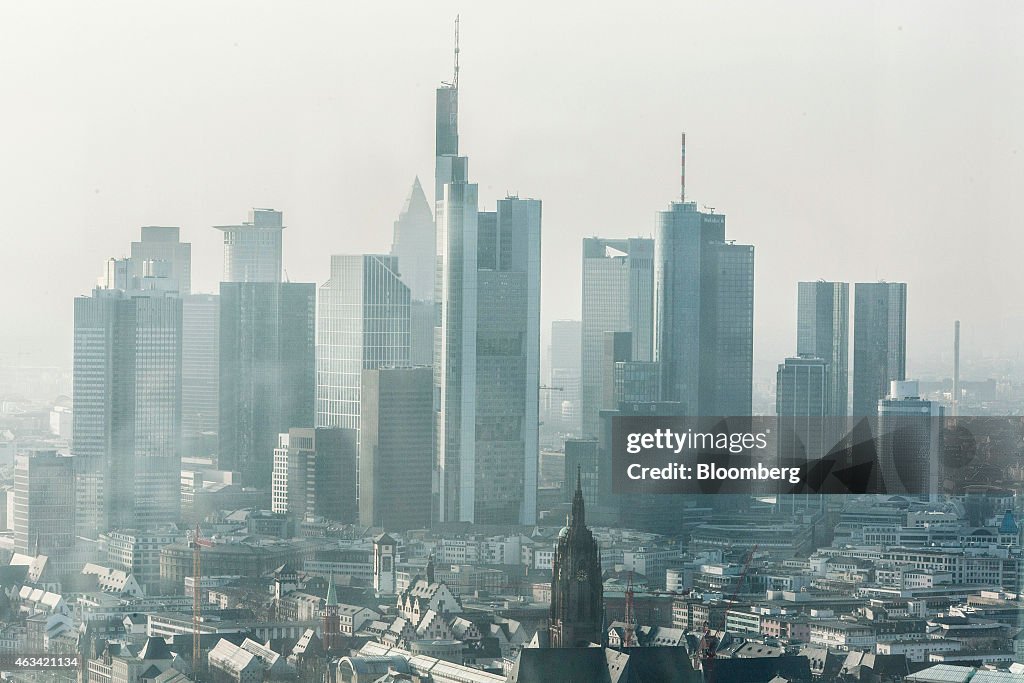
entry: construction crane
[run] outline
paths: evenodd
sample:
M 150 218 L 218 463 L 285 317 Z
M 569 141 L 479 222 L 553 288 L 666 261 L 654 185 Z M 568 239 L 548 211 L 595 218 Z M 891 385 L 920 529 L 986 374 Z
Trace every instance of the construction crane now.
M 202 538 L 198 522 L 197 523 L 189 544 L 193 551 L 193 664 L 194 673 L 198 675 L 201 650 L 200 643 L 201 609 L 201 549 L 212 547 L 213 543 L 206 539 Z
M 624 628 L 623 647 L 637 647 L 636 634 L 636 621 L 634 605 L 633 572 L 630 571 L 628 578 L 625 594 L 624 620 L 625 624 Z

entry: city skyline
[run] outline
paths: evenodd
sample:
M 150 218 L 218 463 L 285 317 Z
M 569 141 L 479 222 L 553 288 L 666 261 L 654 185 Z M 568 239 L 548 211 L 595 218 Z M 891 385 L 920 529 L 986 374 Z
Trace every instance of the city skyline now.
M 200 24 L 186 3 L 154 32 L 149 14 L 132 9 L 57 13 L 33 32 L 34 10 L 0 8 L 40 54 L 4 88 L 36 115 L 25 122 L 13 106 L 9 260 L 0 347 L 0 665 L 4 679 L 191 682 L 421 680 L 439 683 L 918 681 L 1024 679 L 1024 367 L 1014 341 L 1024 334 L 1024 315 L 1008 298 L 1024 284 L 1016 256 L 1017 110 L 1024 101 L 989 68 L 1024 55 L 1008 11 L 965 25 L 960 6 L 859 4 L 846 15 L 807 2 L 764 8 L 727 3 L 619 13 L 585 8 L 392 8 L 305 5 L 275 16 L 256 5 L 211 8 Z M 42 663 L 68 672 L 6 675 Z
M 985 354 L 1007 354 L 1020 321 L 1003 294 L 975 303 L 967 290 L 1012 291 L 1020 287 L 1007 259 L 1016 236 L 1000 231 L 1008 249 L 987 249 L 1000 225 L 1011 223 L 1017 209 L 1003 202 L 1003 183 L 1014 183 L 1020 172 L 1015 133 L 1007 124 L 1020 106 L 993 77 L 964 82 L 965 74 L 995 73 L 1019 51 L 996 32 L 979 45 L 987 17 L 952 51 L 940 39 L 941 27 L 957 24 L 955 7 L 916 14 L 914 8 L 866 10 L 841 26 L 806 5 L 802 11 L 809 44 L 784 51 L 778 78 L 813 76 L 784 108 L 771 104 L 763 119 L 724 129 L 741 107 L 730 87 L 749 82 L 728 66 L 750 67 L 756 50 L 747 47 L 731 59 L 689 59 L 677 70 L 662 52 L 622 55 L 625 64 L 663 65 L 634 76 L 648 95 L 616 101 L 595 74 L 604 67 L 611 82 L 623 67 L 601 60 L 582 68 L 595 105 L 616 103 L 608 118 L 583 119 L 582 132 L 572 133 L 563 113 L 539 118 L 514 107 L 514 116 L 487 108 L 505 73 L 496 61 L 494 21 L 522 21 L 493 10 L 463 16 L 462 137 L 474 150 L 474 175 L 510 185 L 480 187 L 483 209 L 509 190 L 546 198 L 545 255 L 576 249 L 584 236 L 652 236 L 657 215 L 677 194 L 678 131 L 690 131 L 689 195 L 730 215 L 730 232 L 738 241 L 759 245 L 755 293 L 755 383 L 770 378 L 779 359 L 791 354 L 795 301 L 770 293 L 789 290 L 797 280 L 873 281 L 881 278 L 909 282 L 908 377 L 918 374 L 914 368 L 948 356 L 951 319 L 963 319 L 965 369 L 983 354 L 978 340 L 991 338 Z M 219 274 L 217 236 L 208 226 L 236 222 L 240 206 L 271 206 L 289 213 L 290 236 L 283 260 L 290 280 L 324 282 L 328 265 L 309 255 L 321 245 L 332 253 L 385 253 L 392 224 L 414 177 L 430 178 L 429 125 L 422 116 L 432 108 L 437 75 L 449 71 L 450 51 L 436 36 L 449 34 L 451 16 L 430 13 L 422 36 L 400 21 L 394 37 L 377 39 L 397 58 L 383 67 L 405 87 L 379 90 L 380 124 L 413 134 L 408 151 L 385 150 L 362 178 L 344 180 L 345 159 L 360 156 L 362 143 L 314 125 L 316 133 L 300 140 L 289 126 L 267 126 L 258 134 L 244 125 L 221 141 L 289 155 L 274 173 L 251 168 L 219 186 L 217 196 L 205 191 L 184 200 L 197 169 L 178 153 L 158 170 L 133 168 L 137 153 L 121 143 L 154 152 L 163 142 L 136 138 L 163 120 L 157 109 L 143 109 L 137 123 L 116 133 L 102 127 L 86 135 L 55 170 L 65 181 L 82 176 L 62 205 L 76 208 L 81 228 L 67 235 L 67 252 L 106 257 L 124 252 L 127 237 L 142 225 L 181 225 L 182 241 L 193 243 L 194 292 L 212 292 Z M 34 286 L 56 313 L 52 320 L 27 322 L 20 304 L 9 305 L 12 324 L 0 339 L 0 357 L 70 366 L 65 295 L 82 293 L 93 276 L 89 257 L 63 263 L 58 279 L 16 263 L 4 276 L 15 293 Z M 579 263 L 544 261 L 543 331 L 553 319 L 578 319 Z M 585 132 L 641 149 L 649 161 L 612 194 L 605 178 L 579 173 L 578 163 L 609 167 L 622 157 L 615 147 L 586 145 Z M 994 99 L 1000 106 L 985 108 L 993 126 L 958 131 L 955 170 L 919 167 L 939 148 L 926 133 L 947 135 L 971 119 L 972 108 Z M 29 214 L 24 203 L 34 192 L 17 192 L 9 210 L 15 221 L 38 229 L 14 231 L 12 248 L 28 254 L 62 208 Z M 658 78 L 677 73 L 722 94 L 718 122 L 702 98 L 668 96 L 652 86 Z M 304 81 L 281 89 L 282 96 L 320 103 L 309 117 L 347 101 L 341 84 Z M 862 47 L 872 56 L 840 93 L 820 73 L 848 73 L 848 59 L 819 45 L 828 38 Z M 535 130 L 540 119 L 550 158 L 578 172 L 567 175 L 544 164 L 524 165 L 533 148 L 512 154 L 507 142 Z M 238 89 L 248 88 L 262 64 L 244 39 L 237 48 L 248 60 L 233 66 Z M 507 87 L 525 101 L 550 102 L 552 84 L 543 80 Z M 567 19 L 560 14 L 528 29 L 537 32 L 542 56 L 558 50 L 547 34 Z M 223 112 L 215 107 L 182 123 L 182 131 L 219 126 Z M 925 107 L 940 90 L 956 84 L 964 95 L 956 107 Z M 698 11 L 692 19 L 715 36 L 724 9 Z M 897 85 L 923 70 L 934 77 L 913 95 L 902 94 Z M 981 210 L 982 231 L 966 244 L 954 225 L 976 221 Z M 216 59 L 225 60 L 207 32 L 196 29 L 194 39 Z M 371 117 L 365 104 L 344 109 L 350 125 Z M 69 134 L 68 122 L 58 117 L 51 133 L 56 141 Z M 898 106 L 908 111 L 882 123 L 876 115 Z M 297 189 L 293 180 L 320 173 L 309 189 Z M 941 69 L 953 57 L 980 68 Z M 310 151 L 310 142 L 328 139 L 330 154 Z M 853 149 L 841 142 L 848 127 L 862 144 Z M 615 198 L 593 209 L 584 204 L 591 195 Z M 288 27 L 307 26 L 311 16 L 290 15 Z M 804 66 L 802 49 L 817 57 L 820 69 Z M 827 149 L 836 176 L 820 173 Z M 928 110 L 923 132 L 908 118 Z M 44 144 L 36 155 L 23 155 L 29 167 L 50 148 Z M 328 46 L 313 41 L 311 54 L 329 54 Z M 725 46 L 749 34 L 736 26 Z M 131 166 L 137 179 L 126 183 L 120 168 Z M 348 205 L 344 221 L 337 218 L 338 200 Z M 158 94 L 143 88 L 139 95 L 149 103 Z M 958 270 L 973 287 L 956 287 Z M 640 16 L 635 26 L 660 31 Z M 851 106 L 856 95 L 875 106 Z M 627 123 L 644 120 L 642 135 Z M 399 57 L 416 53 L 417 67 Z M 211 167 L 225 169 L 211 150 Z M 336 59 L 317 67 L 334 70 Z M 908 55 L 907 40 L 919 51 Z

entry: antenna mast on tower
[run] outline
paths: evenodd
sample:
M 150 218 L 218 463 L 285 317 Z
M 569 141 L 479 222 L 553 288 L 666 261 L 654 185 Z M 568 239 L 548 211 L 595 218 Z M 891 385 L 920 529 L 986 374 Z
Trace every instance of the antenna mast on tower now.
M 685 204 L 685 172 L 686 150 L 686 135 L 684 131 L 681 135 L 681 156 L 680 161 L 681 165 L 680 188 L 680 202 Z
M 458 14 L 455 21 L 454 63 L 453 88 L 458 89 L 459 61 L 459 25 L 460 19 Z
M 460 18 L 457 14 L 455 21 L 454 57 L 454 64 L 453 77 L 450 82 L 442 82 L 442 85 L 446 86 L 456 91 L 458 87 L 459 65 L 459 54 L 460 50 L 459 45 L 459 28 Z

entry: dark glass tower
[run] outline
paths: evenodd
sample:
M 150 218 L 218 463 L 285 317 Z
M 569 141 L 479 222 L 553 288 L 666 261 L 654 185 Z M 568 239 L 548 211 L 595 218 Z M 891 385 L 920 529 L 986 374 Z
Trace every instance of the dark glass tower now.
M 359 519 L 362 526 L 402 530 L 428 528 L 432 519 L 432 499 L 431 490 L 434 444 L 434 425 L 432 371 L 428 367 L 400 368 L 363 369 L 359 472 Z
M 844 416 L 848 413 L 849 335 L 849 284 L 844 282 L 799 282 L 798 287 L 797 354 L 802 357 L 812 357 L 822 359 L 828 366 L 829 395 L 826 399 L 826 415 Z
M 853 417 L 873 416 L 877 415 L 879 400 L 885 398 L 892 380 L 906 380 L 906 315 L 907 283 L 855 283 L 854 332 L 853 407 Z
M 274 451 L 278 435 L 294 427 L 314 427 L 315 399 L 314 335 L 315 317 L 315 285 L 311 283 L 222 282 L 220 288 L 220 353 L 219 468 L 241 472 L 244 485 L 270 490 Z
M 754 247 L 725 241 L 725 215 L 698 211 L 695 202 L 674 202 L 669 210 L 660 213 L 655 249 L 655 292 L 656 360 L 661 363 L 663 376 L 662 388 L 664 400 L 679 402 L 686 415 L 743 416 L 751 413 L 752 392 Z

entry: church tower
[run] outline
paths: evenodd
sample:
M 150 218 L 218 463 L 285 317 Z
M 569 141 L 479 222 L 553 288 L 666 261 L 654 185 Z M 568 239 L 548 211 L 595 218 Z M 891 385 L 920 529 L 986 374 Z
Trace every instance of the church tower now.
M 549 633 L 551 648 L 583 647 L 602 642 L 603 596 L 603 584 L 599 549 L 590 530 L 585 526 L 585 511 L 579 471 L 577 472 L 577 484 L 568 525 L 559 534 L 553 567 L 551 608 Z
M 331 573 L 328 583 L 328 588 L 325 603 L 322 636 L 323 645 L 325 652 L 329 652 L 340 645 L 340 621 L 339 604 L 333 579 L 333 573 Z
M 374 588 L 376 596 L 387 595 L 395 595 L 397 588 L 397 561 L 396 552 L 397 542 L 386 533 L 382 533 L 373 539 L 374 579 Z

